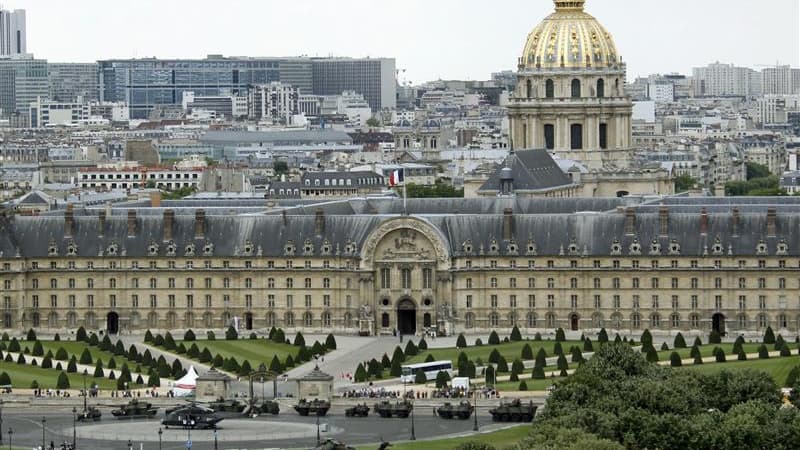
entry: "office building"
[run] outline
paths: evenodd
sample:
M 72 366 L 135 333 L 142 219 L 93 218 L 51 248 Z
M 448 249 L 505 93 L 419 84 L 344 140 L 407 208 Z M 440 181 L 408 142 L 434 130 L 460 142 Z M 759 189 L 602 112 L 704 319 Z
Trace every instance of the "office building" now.
M 395 68 L 395 60 L 391 58 L 363 58 L 359 59 L 347 58 L 314 58 L 312 61 L 314 94 L 324 96 L 339 95 L 347 91 L 354 91 L 363 95 L 372 110 L 377 111 L 384 109 L 394 109 L 396 105 L 397 86 Z
M 59 102 L 74 102 L 80 99 L 86 102 L 97 102 L 99 98 L 98 63 L 48 63 L 47 67 L 49 84 L 49 96 L 51 100 Z
M 251 87 L 249 94 L 249 117 L 254 120 L 264 121 L 275 124 L 290 124 L 293 116 L 300 113 L 299 104 L 299 89 L 288 84 L 279 82 L 273 82 L 268 84 L 258 85 Z
M 200 111 L 214 112 L 217 117 L 223 117 L 229 120 L 242 118 L 247 116 L 248 110 L 248 100 L 246 96 L 197 96 L 191 91 L 183 91 L 182 107 L 184 111 L 193 115 Z
M 89 120 L 90 116 L 90 107 L 88 103 L 66 102 L 59 102 L 53 101 L 41 97 L 29 105 L 29 126 L 32 128 L 42 128 L 58 126 L 77 126 Z
M 715 97 L 720 96 L 737 96 L 744 97 L 750 95 L 757 95 L 751 87 L 753 76 L 760 78 L 760 75 L 752 69 L 744 67 L 737 67 L 732 64 L 724 64 L 717 62 L 704 67 L 693 69 L 693 77 L 695 81 L 695 94 L 698 96 Z
M 3 117 L 21 117 L 25 119 L 19 125 L 27 125 L 30 104 L 36 102 L 39 97 L 47 97 L 49 93 L 48 73 L 46 60 L 36 59 L 29 55 L 19 55 L 0 59 L 0 107 Z
M 5 10 L 0 8 L 0 56 L 27 54 L 26 37 L 26 12 L 24 9 L 12 10 Z
M 790 66 L 786 65 L 762 69 L 762 89 L 764 95 L 789 95 L 793 93 L 793 89 L 792 70 Z

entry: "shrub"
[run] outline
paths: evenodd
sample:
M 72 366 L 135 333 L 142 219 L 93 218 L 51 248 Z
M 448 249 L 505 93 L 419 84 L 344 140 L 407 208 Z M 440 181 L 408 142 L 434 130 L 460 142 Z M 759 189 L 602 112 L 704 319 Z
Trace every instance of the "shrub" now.
M 718 331 L 714 330 L 712 330 L 709 336 L 709 344 L 721 344 L 721 335 Z
M 26 359 L 24 355 L 20 353 L 17 359 L 17 364 L 23 365 L 26 364 Z
M 140 361 L 141 358 L 139 354 L 138 350 L 135 345 L 131 345 L 128 350 L 127 358 L 131 361 Z
M 325 352 L 325 348 L 317 341 L 316 340 L 312 346 L 310 351 L 312 355 L 323 355 Z
M 158 347 L 162 347 L 164 344 L 164 337 L 159 334 L 157 335 L 156 335 L 153 341 L 153 344 Z
M 534 336 L 534 341 L 542 341 L 542 337 L 540 333 L 538 331 Z
M 335 338 L 332 333 L 327 335 L 325 342 L 325 347 L 329 350 L 333 350 L 337 349 L 337 344 Z
M 297 332 L 295 337 L 294 340 L 293 345 L 300 347 L 302 347 L 306 345 L 304 337 L 302 333 L 301 332 Z
M 236 330 L 233 326 L 229 326 L 225 334 L 225 339 L 230 341 L 237 340 L 238 338 L 238 334 Z
M 598 343 L 606 343 L 610 340 L 609 339 L 606 329 L 602 327 L 598 335 L 598 340 L 597 338 Z
M 763 344 L 758 348 L 759 359 L 769 359 L 769 352 L 765 344 Z
M 668 351 L 669 349 L 668 343 L 664 342 L 661 347 L 661 351 Z
M 32 342 L 37 340 L 37 337 L 35 331 L 31 328 L 30 328 L 27 333 L 26 337 L 26 341 Z
M 173 380 L 174 379 L 178 379 L 184 375 L 184 372 L 182 364 L 179 359 L 176 358 L 173 363 L 172 365 L 172 369 L 171 371 Z
M 113 345 L 108 335 L 107 336 L 106 334 L 99 345 L 100 350 L 109 351 L 113 350 Z
M 73 355 L 70 359 L 67 366 L 67 372 L 70 373 L 77 373 L 77 362 L 75 356 Z
M 546 362 L 547 355 L 543 347 L 538 350 L 535 360 L 535 366 L 537 366 L 542 368 L 546 367 L 547 363 Z
M 532 376 L 533 379 L 539 379 L 537 380 L 545 379 L 544 367 L 535 366 L 533 369 Z
M 487 385 L 491 385 L 493 386 L 496 382 L 496 375 L 494 366 L 490 365 L 486 367 L 485 372 L 485 381 Z
M 567 370 L 568 368 L 568 363 L 566 357 L 562 354 L 558 357 L 557 364 L 557 368 L 560 370 Z
M 659 358 L 658 354 L 655 349 L 651 345 L 646 354 L 646 360 L 649 362 L 658 362 Z
M 413 341 L 409 340 L 405 348 L 404 353 L 407 356 L 413 356 L 417 355 L 418 351 L 417 347 L 414 345 Z
M 282 328 L 278 328 L 275 333 L 273 340 L 274 342 L 279 343 L 285 343 L 286 340 L 285 333 Z
M 497 364 L 496 372 L 501 373 L 507 373 L 509 372 L 509 368 L 507 362 L 505 358 L 501 356 Z
M 84 348 L 83 352 L 82 352 L 79 360 L 80 364 L 86 365 L 90 365 L 94 362 L 93 361 L 91 354 L 88 348 Z
M 34 380 L 31 382 L 30 389 L 37 389 L 39 388 L 39 384 L 37 380 Z
M 43 346 L 42 346 L 41 342 L 37 340 L 34 344 L 33 347 L 32 355 L 35 356 L 43 356 L 44 354 Z
M 488 340 L 488 344 L 491 345 L 498 345 L 500 344 L 500 340 L 498 335 L 496 331 L 492 330 L 489 336 Z
M 573 346 L 571 350 L 571 361 L 574 363 L 579 363 L 583 361 L 584 361 L 581 350 L 577 347 Z
M 458 445 L 452 450 L 495 450 L 495 447 L 489 444 L 483 442 L 475 441 L 469 441 Z
M 615 337 L 614 342 L 615 344 L 619 344 L 622 343 L 622 340 L 619 334 L 616 334 Z
M 800 377 L 800 366 L 795 366 L 789 372 L 783 386 L 788 387 L 794 387 Z M 0 375 L 0 385 L 9 384 L 2 382 L 2 375 Z
M 393 377 L 397 377 L 401 376 L 402 372 L 402 362 L 398 359 L 393 359 L 391 363 L 390 370 L 389 374 Z
M 526 343 L 523 347 L 521 352 L 521 356 L 523 360 L 531 360 L 534 358 L 531 346 L 530 345 Z
M 586 338 L 584 341 L 584 351 L 588 352 L 592 352 L 594 351 L 592 343 L 590 339 Z
M 652 337 L 651 333 L 649 329 L 645 329 L 641 337 L 641 343 L 644 348 L 648 348 L 653 345 L 652 344 Z
M 152 370 L 149 375 L 147 382 L 147 386 L 152 387 L 160 387 L 160 378 L 158 374 L 155 370 Z
M 88 340 L 88 344 L 91 346 L 98 346 L 100 343 L 100 341 L 97 334 L 95 333 L 91 333 Z
M 249 362 L 249 360 L 244 360 L 238 372 L 240 376 L 246 376 L 250 374 L 253 371 L 251 366 Z
M 726 361 L 726 357 L 725 353 L 721 348 L 717 347 L 716 346 L 714 350 L 714 354 L 717 363 L 725 363 Z
M 210 351 L 207 347 L 204 347 L 203 351 L 200 353 L 198 357 L 198 361 L 202 363 L 207 363 L 212 361 L 212 355 Z
M 673 367 L 681 367 L 682 365 L 682 361 L 680 356 L 677 352 L 673 351 L 670 356 L 670 365 Z
M 102 360 L 98 359 L 95 366 L 94 375 L 93 373 L 94 378 L 100 378 L 104 377 L 104 372 L 103 367 Z
M 555 340 L 558 342 L 562 342 L 566 341 L 565 333 L 563 329 L 564 328 L 557 328 L 555 336 Z
M 524 380 L 520 382 L 518 390 L 523 392 L 528 390 L 528 387 L 526 381 L 525 382 Z
M 428 353 L 425 359 L 426 364 L 427 363 L 430 362 L 434 362 L 435 360 L 433 354 Z
M 121 340 L 118 340 L 114 348 L 114 354 L 117 356 L 125 356 L 126 354 L 127 353 Z
M 563 354 L 563 350 L 562 346 L 560 342 L 556 342 L 554 345 L 554 349 L 553 353 L 554 355 L 558 355 Z
M 382 367 L 385 369 L 387 369 L 391 367 L 391 360 L 387 354 L 385 352 L 381 360 Z
M 142 356 L 142 360 L 141 361 L 145 366 L 149 366 L 153 365 L 153 359 L 149 349 L 146 349 Z
M 401 346 L 396 346 L 396 347 L 393 353 L 392 359 L 392 363 L 396 362 L 394 361 L 398 361 L 401 363 L 405 362 L 405 355 L 403 351 L 400 347 Z
M 685 340 L 682 334 L 679 332 L 676 336 L 674 340 L 673 347 L 676 349 L 682 349 L 687 347 Z
M 199 348 L 196 343 L 192 343 L 186 353 L 189 358 L 195 359 L 199 356 L 200 352 Z
M 780 356 L 782 357 L 786 357 L 791 356 L 791 352 L 787 343 L 784 342 L 780 350 Z
M 774 346 L 774 350 L 781 350 L 782 346 L 786 343 L 785 342 L 783 338 L 782 335 L 778 334 Z
M 41 367 L 41 368 L 46 369 L 50 369 L 53 367 L 52 360 L 51 358 L 47 357 L 46 357 L 42 360 Z
M 446 371 L 439 371 L 437 374 L 435 383 L 438 389 L 442 389 L 446 388 L 448 383 L 451 379 L 450 374 Z
M 168 350 L 173 350 L 177 347 L 175 341 L 170 332 L 166 332 L 165 336 L 164 337 L 164 348 Z
M 1 374 L 0 372 L 0 386 L 10 386 L 12 383 L 10 377 L 6 372 L 2 372 Z
M 697 336 L 694 341 L 693 344 L 693 346 L 695 346 L 699 347 L 703 345 L 703 344 L 699 336 Z
M 512 382 L 518 382 L 519 380 L 519 375 L 516 373 L 512 372 L 509 377 L 509 381 Z
M 20 346 L 19 341 L 18 341 L 15 336 L 10 342 L 8 346 L 8 351 L 11 352 L 16 352 L 14 353 L 20 352 Z
M 771 326 L 768 326 L 765 332 L 763 339 L 763 344 L 765 344 L 770 345 L 775 343 L 775 336 Z
M 741 350 L 737 353 L 737 359 L 740 361 L 745 361 L 747 360 L 747 356 L 746 351 L 745 353 L 743 349 L 739 349 Z
M 212 331 L 208 331 L 207 334 L 207 340 L 210 341 L 215 341 L 216 339 L 215 333 Z
M 510 340 L 513 342 L 518 342 L 522 340 L 521 331 L 520 333 L 519 327 L 515 325 L 512 330 L 510 336 Z
M 116 359 L 115 361 L 114 357 L 111 357 L 108 363 L 107 368 L 110 369 L 116 369 Z M 177 359 L 176 360 L 177 362 Z
M 152 333 L 150 329 L 148 329 L 145 334 L 144 341 L 146 343 L 150 343 L 154 342 L 154 338 Z M 85 330 L 84 333 L 85 335 Z
M 30 363 L 33 367 L 37 367 L 38 365 L 37 359 L 33 358 Z
M 213 367 L 222 367 L 224 363 L 224 359 L 221 354 L 217 354 L 213 359 Z
M 187 350 L 183 342 L 181 342 L 178 346 L 175 352 L 182 355 L 187 353 Z
M 190 329 L 185 332 L 183 340 L 186 341 L 195 341 L 196 339 L 194 332 Z
M 428 349 L 428 346 L 426 341 L 423 336 L 419 342 L 417 346 L 418 350 L 420 351 L 424 351 Z
M 83 342 L 87 341 L 87 333 L 84 327 L 82 326 L 77 329 L 76 334 L 76 341 Z
M 743 349 L 744 339 L 741 335 L 739 336 L 738 336 L 734 343 L 733 348 L 733 353 L 739 354 L 738 353 Z
M 511 372 L 514 374 L 520 374 L 524 372 L 524 363 L 519 359 L 515 359 L 512 363 Z
M 283 371 L 283 367 L 281 362 L 278 358 L 277 355 L 274 355 L 270 363 L 269 367 L 269 371 L 270 371 L 276 374 L 280 373 Z
M 456 347 L 459 348 L 466 348 L 467 346 L 466 339 L 463 333 L 458 335 L 456 343 Z
M 498 363 L 501 356 L 498 350 L 496 348 L 491 351 L 491 352 L 488 358 L 489 362 L 494 364 Z
M 251 332 L 249 336 L 249 340 L 257 340 L 257 336 L 255 332 Z

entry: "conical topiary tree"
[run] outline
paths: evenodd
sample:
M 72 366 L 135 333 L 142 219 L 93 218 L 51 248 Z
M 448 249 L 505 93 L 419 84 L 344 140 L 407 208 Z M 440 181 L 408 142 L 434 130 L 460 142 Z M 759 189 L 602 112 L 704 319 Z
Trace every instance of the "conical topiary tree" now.
M 449 373 L 446 371 L 439 371 L 437 374 L 435 383 L 437 389 L 445 389 L 447 386 L 450 379 Z
M 387 354 L 385 352 L 381 360 L 381 363 L 384 369 L 389 369 L 391 366 L 391 360 Z
M 26 341 L 33 342 L 37 340 L 37 336 L 35 332 L 32 328 L 30 328 L 27 333 L 26 337 Z
M 741 335 L 739 336 L 738 336 L 734 343 L 732 352 L 736 354 L 737 354 L 743 349 L 744 339 Z
M 40 341 L 36 340 L 33 345 L 32 356 L 43 356 L 44 354 L 44 350 L 42 345 Z
M 693 364 L 696 365 L 702 365 L 703 363 L 702 357 L 700 353 L 699 352 L 694 356 L 693 357 Z
M 354 381 L 357 383 L 361 383 L 366 381 L 367 379 L 367 374 L 366 370 L 363 365 L 364 364 L 359 363 L 356 369 L 354 376 Z
M 520 382 L 518 389 L 519 391 L 523 392 L 528 390 L 527 382 L 524 380 Z
M 198 361 L 202 363 L 207 363 L 212 361 L 212 355 L 208 347 L 204 347 L 204 348 L 202 352 L 201 351 L 198 357 Z
M 682 333 L 679 332 L 675 337 L 674 341 L 673 346 L 676 349 L 682 349 L 687 347 L 687 345 L 683 336 Z
M 527 342 L 523 347 L 521 351 L 521 357 L 523 361 L 530 360 L 534 359 L 533 352 L 531 347 Z
M 562 342 L 566 341 L 565 333 L 563 329 L 564 328 L 558 328 L 556 331 L 555 336 L 555 340 L 558 342 Z
M 646 354 L 646 360 L 651 363 L 660 361 L 659 360 L 658 354 L 656 351 L 651 345 Z
M 783 341 L 783 344 L 780 350 L 780 356 L 783 357 L 787 357 L 791 356 L 791 352 L 787 343 Z
M 778 334 L 774 346 L 774 350 L 781 350 L 782 346 L 786 343 L 785 342 L 781 334 Z
M 301 332 L 297 332 L 293 342 L 293 345 L 300 347 L 306 346 L 304 337 Z
M 222 355 L 221 354 L 217 354 L 213 359 L 213 367 L 222 367 L 222 366 L 224 363 L 224 359 Z
M 216 336 L 214 332 L 210 330 L 208 331 L 207 332 L 207 340 L 210 341 L 214 341 L 216 340 Z
M 114 357 L 111 357 L 108 362 L 107 367 L 109 369 L 116 369 L 116 361 Z
M 418 350 L 421 351 L 425 351 L 428 349 L 428 345 L 426 341 L 423 336 L 419 342 L 417 346 Z
M 327 335 L 325 342 L 325 347 L 329 350 L 333 350 L 337 349 L 337 343 L 335 338 L 332 333 Z
M 496 371 L 498 373 L 508 373 L 509 371 L 508 365 L 506 360 L 502 355 L 498 361 Z
M 466 348 L 467 346 L 466 338 L 465 337 L 463 333 L 458 335 L 456 342 L 456 347 L 459 348 Z
M 543 368 L 547 365 L 546 361 L 547 355 L 543 347 L 538 350 L 535 360 L 535 366 L 538 366 Z
M 77 362 L 75 356 L 73 355 L 70 359 L 68 364 L 67 367 L 67 372 L 70 373 L 77 373 Z
M 405 348 L 404 353 L 407 356 L 415 356 L 418 352 L 417 348 L 414 344 L 413 341 L 409 340 Z
M 488 385 L 494 386 L 496 382 L 496 375 L 494 366 L 490 365 L 488 366 L 487 366 L 484 373 L 485 377 L 485 383 Z
M 425 359 L 426 364 L 427 363 L 436 361 L 433 355 L 433 354 L 428 353 Z
M 720 333 L 716 330 L 712 330 L 710 334 L 709 335 L 709 344 L 721 344 L 721 342 L 722 338 Z
M 500 340 L 499 336 L 495 330 L 492 330 L 489 336 L 488 341 L 488 345 L 498 345 L 500 344 Z
M 517 325 L 514 325 L 510 334 L 510 340 L 513 342 L 518 342 L 522 340 L 521 332 L 520 331 Z
M 230 341 L 237 340 L 238 338 L 238 334 L 236 330 L 233 326 L 229 326 L 225 334 L 225 339 Z
M 190 329 L 189 329 L 185 332 L 183 341 L 195 341 L 196 339 L 195 333 Z
M 643 352 L 646 352 L 651 346 L 652 348 L 652 337 L 651 333 L 649 329 L 645 329 L 641 337 L 641 342 L 643 350 Z
M 165 336 L 164 337 L 164 348 L 168 350 L 174 350 L 176 347 L 176 343 L 170 332 L 166 332 Z
M 93 373 L 94 378 L 102 378 L 104 377 L 104 373 L 102 360 L 98 359 L 95 366 L 94 375 Z
M 800 378 L 800 366 L 795 366 L 789 372 L 783 386 L 786 387 L 791 386 L 795 386 Z M 2 380 L 2 375 L 0 375 L 0 385 L 3 385 Z
M 488 359 L 489 363 L 493 363 L 494 364 L 498 363 L 499 360 L 501 356 L 498 350 L 495 347 L 490 353 Z
M 673 351 L 670 356 L 670 365 L 673 367 L 681 367 L 682 365 L 682 361 L 680 355 L 675 351 Z
M 607 332 L 605 328 L 601 328 L 600 333 L 599 331 L 597 342 L 603 344 L 601 343 L 606 343 L 610 340 L 609 339 Z
M 571 355 L 571 361 L 574 363 L 579 363 L 583 361 L 584 359 L 581 351 L 578 347 L 574 346 L 573 346 L 570 351 Z
M 669 349 L 668 343 L 664 342 L 661 347 L 661 351 L 668 351 Z
M 563 349 L 561 343 L 562 342 L 556 342 L 554 346 L 553 354 L 556 355 L 564 354 L 563 353 Z
M 737 360 L 742 361 L 747 361 L 747 356 L 746 352 L 742 349 L 740 349 L 740 350 L 737 354 Z
M 775 336 L 771 326 L 768 326 L 765 332 L 763 339 L 763 344 L 771 345 L 775 343 Z
M 12 384 L 10 376 L 6 372 L 2 372 L 1 374 L 0 372 L 0 386 L 11 386 Z
M 274 355 L 270 363 L 269 367 L 269 371 L 277 374 L 283 372 L 283 367 L 281 362 L 278 358 L 277 355 Z
M 766 345 L 762 344 L 758 349 L 759 359 L 769 359 L 770 355 Z
M 532 374 L 532 378 L 535 379 L 539 380 L 541 379 L 545 379 L 544 367 L 534 366 Z
M 88 338 L 87 333 L 84 327 L 82 326 L 77 329 L 76 334 L 76 341 L 81 342 L 86 342 Z
M 156 370 L 151 370 L 147 382 L 147 386 L 150 387 L 160 387 L 160 378 Z
M 415 377 L 415 381 L 414 379 L 415 384 L 423 384 L 427 383 L 427 379 L 426 374 L 424 371 L 420 370 L 416 372 Z
M 80 364 L 86 365 L 90 365 L 94 362 L 92 358 L 91 353 L 88 348 L 84 348 L 83 352 L 82 352 L 79 360 Z
M 588 338 L 587 337 L 584 341 L 584 351 L 588 352 L 592 352 L 594 351 L 592 343 L 590 339 Z
M 558 357 L 557 364 L 557 368 L 560 370 L 567 370 L 568 368 L 568 363 L 566 357 L 562 354 Z

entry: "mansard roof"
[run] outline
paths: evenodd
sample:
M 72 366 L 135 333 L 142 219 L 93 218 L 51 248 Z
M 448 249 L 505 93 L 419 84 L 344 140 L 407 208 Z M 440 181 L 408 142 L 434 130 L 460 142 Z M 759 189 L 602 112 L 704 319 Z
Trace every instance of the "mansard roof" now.
M 466 199 L 409 199 L 405 211 L 437 228 L 452 256 L 511 255 L 523 258 L 542 256 L 598 257 L 603 256 L 691 256 L 702 257 L 747 256 L 800 256 L 800 199 L 790 197 L 772 198 L 685 198 L 673 197 L 649 201 L 645 199 L 530 199 L 508 198 Z M 0 215 L 0 259 L 62 257 L 212 257 L 359 257 L 366 240 L 380 225 L 404 213 L 402 199 L 355 199 L 320 203 L 302 202 L 248 202 L 226 208 L 214 202 L 195 201 L 163 202 L 160 208 L 133 206 L 115 207 L 109 215 L 101 208 L 76 209 L 38 216 Z

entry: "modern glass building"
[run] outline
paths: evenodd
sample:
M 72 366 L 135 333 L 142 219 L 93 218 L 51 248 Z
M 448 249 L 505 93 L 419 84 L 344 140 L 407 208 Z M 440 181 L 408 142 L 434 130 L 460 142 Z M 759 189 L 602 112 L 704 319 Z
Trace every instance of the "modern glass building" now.
M 50 99 L 59 102 L 75 102 L 79 96 L 85 101 L 90 102 L 97 101 L 99 97 L 98 78 L 98 67 L 97 63 L 48 63 L 48 75 L 50 87 Z
M 36 101 L 38 97 L 47 97 L 49 92 L 47 65 L 47 61 L 22 55 L 0 58 L 0 108 L 4 117 L 15 115 L 27 116 L 30 104 Z
M 397 91 L 395 58 L 313 58 L 313 86 L 315 95 L 340 95 L 346 91 L 353 91 L 362 95 L 374 112 L 384 109 L 394 109 L 396 105 L 396 95 Z

